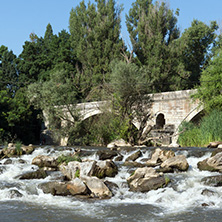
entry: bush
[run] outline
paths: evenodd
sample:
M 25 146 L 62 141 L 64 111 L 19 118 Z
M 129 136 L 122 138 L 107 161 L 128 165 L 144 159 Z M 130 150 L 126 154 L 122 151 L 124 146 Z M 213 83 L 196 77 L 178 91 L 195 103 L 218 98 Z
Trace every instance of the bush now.
M 121 138 L 127 140 L 129 128 L 128 122 L 120 117 L 110 112 L 105 112 L 105 113 L 95 116 L 92 117 L 86 120 L 81 123 L 74 129 L 69 137 L 69 145 L 106 145 L 112 141 L 116 139 L 120 139 Z

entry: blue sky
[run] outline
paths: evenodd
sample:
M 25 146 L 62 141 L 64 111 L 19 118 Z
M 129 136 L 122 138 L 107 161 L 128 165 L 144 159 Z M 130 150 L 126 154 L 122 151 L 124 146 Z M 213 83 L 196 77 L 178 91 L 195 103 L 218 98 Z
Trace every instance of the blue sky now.
M 65 28 L 68 32 L 69 19 L 69 15 L 72 8 L 77 6 L 82 0 L 8 0 L 0 0 L 0 7 L 1 11 L 0 16 L 0 45 L 5 45 L 17 55 L 19 55 L 22 51 L 22 47 L 25 41 L 29 39 L 29 35 L 32 31 L 39 36 L 43 36 L 48 22 L 52 25 L 54 33 L 56 34 Z M 178 25 L 182 31 L 190 26 L 193 19 L 197 19 L 209 24 L 210 21 L 215 20 L 222 24 L 222 15 L 221 11 L 222 7 L 222 0 L 166 0 L 170 8 L 175 10 L 179 7 L 180 11 L 180 15 L 178 21 Z M 127 41 L 128 35 L 125 25 L 125 15 L 129 10 L 132 3 L 136 0 L 116 0 L 117 4 L 124 4 L 124 10 L 122 14 L 122 37 Z M 88 0 L 84 1 L 88 3 Z

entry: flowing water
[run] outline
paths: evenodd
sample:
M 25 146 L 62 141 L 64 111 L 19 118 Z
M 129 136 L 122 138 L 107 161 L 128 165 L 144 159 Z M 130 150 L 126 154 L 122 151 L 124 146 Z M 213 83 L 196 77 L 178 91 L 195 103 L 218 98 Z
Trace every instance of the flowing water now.
M 50 194 L 45 194 L 38 188 L 38 184 L 48 181 L 53 180 L 58 177 L 58 173 L 54 173 L 44 179 L 26 180 L 20 180 L 15 178 L 20 174 L 38 168 L 30 163 L 36 155 L 46 155 L 57 156 L 74 151 L 74 148 L 48 147 L 39 147 L 30 155 L 24 155 L 20 158 L 26 162 L 21 164 L 18 158 L 11 158 L 12 163 L 5 165 L 6 158 L 0 161 L 0 221 L 3 222 L 24 222 L 29 221 L 43 222 L 47 221 L 51 222 L 68 221 L 136 221 L 194 221 L 213 221 L 222 221 L 222 187 L 209 187 L 200 182 L 203 177 L 220 174 L 204 171 L 199 171 L 197 167 L 197 162 L 210 156 L 210 150 L 196 148 L 188 149 L 178 148 L 175 155 L 182 154 L 186 155 L 189 166 L 189 171 L 180 173 L 171 173 L 167 174 L 172 180 L 170 186 L 146 193 L 138 193 L 130 192 L 127 185 L 126 180 L 130 175 L 131 171 L 128 167 L 122 166 L 123 161 L 130 155 L 130 152 L 122 151 L 124 158 L 122 162 L 116 162 L 119 166 L 119 172 L 115 178 L 108 178 L 108 180 L 117 184 L 119 188 L 111 199 L 104 200 L 94 199 L 79 199 L 75 197 L 69 197 L 53 196 Z M 139 160 L 150 157 L 152 149 L 148 148 L 142 148 L 143 156 Z M 88 159 L 99 160 L 94 151 L 98 148 L 84 148 L 93 152 Z M 208 189 L 214 192 L 211 196 L 201 194 L 204 189 Z M 14 190 L 19 191 L 23 196 L 12 195 Z

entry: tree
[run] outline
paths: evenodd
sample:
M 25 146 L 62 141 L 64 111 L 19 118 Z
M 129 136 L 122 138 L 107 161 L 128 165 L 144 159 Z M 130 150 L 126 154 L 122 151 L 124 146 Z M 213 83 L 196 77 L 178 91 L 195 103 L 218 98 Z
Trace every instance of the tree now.
M 199 84 L 199 83 L 201 72 L 208 64 L 210 57 L 211 57 L 210 50 L 214 44 L 215 44 L 217 35 L 215 33 L 218 28 L 217 22 L 213 21 L 209 26 L 200 21 L 194 19 L 190 27 L 184 31 L 179 41 L 180 41 L 181 48 L 182 54 L 182 60 L 186 70 L 190 72 L 190 76 L 187 83 L 187 88 L 189 89 L 194 87 L 194 86 Z
M 110 70 L 109 65 L 112 60 L 116 58 L 120 58 L 120 51 L 123 47 L 123 43 L 120 37 L 120 14 L 122 10 L 122 7 L 117 7 L 114 0 L 95 0 L 96 4 L 91 4 L 90 1 L 86 7 L 84 0 L 81 2 L 79 6 L 72 10 L 70 14 L 69 27 L 71 35 L 71 40 L 72 48 L 75 49 L 75 57 L 78 62 L 78 68 L 82 86 L 83 97 L 86 98 L 93 87 L 101 87 L 101 85 L 109 79 L 108 75 Z
M 209 112 L 216 109 L 221 110 L 222 110 L 222 83 L 221 78 L 222 80 L 222 50 L 220 49 L 215 56 L 209 63 L 209 66 L 202 72 L 200 80 L 200 86 L 198 87 L 198 91 L 196 95 L 195 96 L 196 99 L 197 97 L 204 106 L 204 109 Z
M 120 118 L 123 122 L 127 123 L 128 127 L 127 134 L 128 132 L 128 139 L 132 144 L 136 142 L 140 144 L 144 138 L 143 137 L 144 129 L 145 131 L 147 121 L 150 116 L 149 109 L 151 105 L 151 100 L 147 94 L 151 90 L 148 84 L 144 84 L 144 77 L 145 73 L 143 69 L 131 63 L 127 64 L 124 62 L 118 62 L 114 61 L 112 64 L 111 81 L 110 83 L 113 91 L 112 100 L 113 107 L 112 109 Z M 140 123 L 139 129 L 135 134 L 134 125 L 135 120 Z
M 0 48 L 0 90 L 7 89 L 12 93 L 15 92 L 15 91 L 18 86 L 17 87 L 18 82 L 18 78 L 17 63 L 16 59 L 17 59 L 16 55 L 14 55 L 12 51 L 9 51 L 7 47 L 2 45 Z
M 141 66 L 145 65 L 147 71 L 146 78 L 151 84 L 153 92 L 159 92 L 169 90 L 181 89 L 183 84 L 183 79 L 187 79 L 188 75 L 179 59 L 181 53 L 177 43 L 180 33 L 177 25 L 177 15 L 179 14 L 178 9 L 175 14 L 167 6 L 165 2 L 159 3 L 157 0 L 154 5 L 151 0 L 136 0 L 126 17 L 126 22 L 134 52 L 136 55 L 137 63 Z
M 75 106 L 78 101 L 76 100 L 77 96 L 77 90 L 75 84 L 74 77 L 70 71 L 69 67 L 65 66 L 65 68 L 59 66 L 50 71 L 50 78 L 48 81 L 40 82 L 33 83 L 28 86 L 28 97 L 31 102 L 35 107 L 37 109 L 41 109 L 47 116 L 49 123 L 50 128 L 53 133 L 57 138 L 54 139 L 58 140 L 62 136 L 69 136 L 70 131 L 73 129 L 78 122 L 78 111 Z
M 51 70 L 59 63 L 66 62 L 71 64 L 75 67 L 75 61 L 73 58 L 73 54 L 70 42 L 70 35 L 66 31 L 62 30 L 58 35 L 54 35 L 52 27 L 49 23 L 46 28 L 46 31 L 44 37 L 45 38 L 39 37 L 32 33 L 30 37 L 30 41 L 26 41 L 22 52 L 19 56 L 19 62 L 18 67 L 20 80 L 28 84 L 40 80 L 44 81 L 49 79 L 50 74 L 50 70 Z

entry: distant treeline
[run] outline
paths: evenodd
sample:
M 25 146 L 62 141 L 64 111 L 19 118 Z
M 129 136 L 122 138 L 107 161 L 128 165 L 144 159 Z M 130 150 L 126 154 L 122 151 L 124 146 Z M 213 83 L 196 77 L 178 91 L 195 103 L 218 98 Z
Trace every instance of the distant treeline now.
M 121 14 L 123 7 L 116 4 L 115 0 L 96 0 L 95 3 L 87 3 L 83 1 L 75 8 L 71 9 L 69 23 L 69 31 L 63 30 L 56 35 L 51 25 L 47 25 L 44 37 L 39 37 L 34 33 L 30 33 L 29 40 L 24 43 L 22 52 L 18 57 L 4 45 L 0 46 L 0 138 L 2 142 L 12 140 L 20 140 L 25 143 L 33 143 L 38 142 L 41 128 L 41 119 L 36 118 L 41 115 L 41 111 L 47 109 L 52 114 L 51 118 L 62 117 L 52 108 L 56 105 L 76 104 L 80 101 L 90 101 L 114 98 L 118 97 L 120 106 L 126 103 L 127 93 L 130 86 L 140 94 L 155 92 L 190 89 L 200 85 L 200 78 L 203 70 L 208 67 L 212 57 L 216 55 L 217 50 L 221 45 L 221 38 L 217 33 L 218 25 L 214 20 L 209 25 L 194 19 L 191 26 L 181 34 L 177 21 L 179 10 L 175 11 L 171 10 L 166 3 L 161 1 L 153 3 L 152 0 L 135 0 L 125 18 L 129 36 L 131 41 L 129 45 L 121 39 Z M 120 91 L 118 84 L 127 85 L 126 91 Z M 127 73 L 132 71 L 132 75 L 127 78 Z M 130 131 L 128 127 L 123 133 Z M 55 123 L 54 127 L 59 128 Z M 129 113 L 127 118 L 131 118 Z M 110 137 L 105 142 L 109 141 Z

